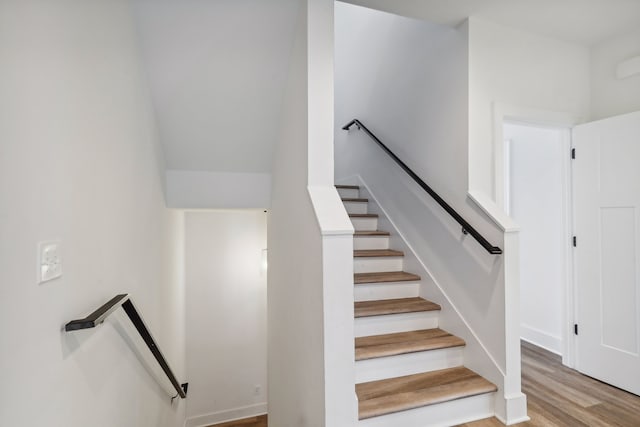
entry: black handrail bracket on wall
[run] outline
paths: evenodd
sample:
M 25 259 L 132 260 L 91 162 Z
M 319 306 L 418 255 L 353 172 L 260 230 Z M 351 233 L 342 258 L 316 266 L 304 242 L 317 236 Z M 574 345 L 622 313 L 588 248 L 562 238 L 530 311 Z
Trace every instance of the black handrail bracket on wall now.
M 177 380 L 143 320 L 133 304 L 128 294 L 119 294 L 114 297 L 83 319 L 72 320 L 65 325 L 65 331 L 70 332 L 84 329 L 93 328 L 104 322 L 106 318 L 121 306 L 152 353 L 180 397 L 184 399 L 187 395 L 188 383 L 180 384 Z
M 358 130 L 362 130 L 388 154 L 415 182 L 425 191 L 452 217 L 461 225 L 463 234 L 470 234 L 482 246 L 491 254 L 497 255 L 502 254 L 502 250 L 498 247 L 493 245 L 487 240 L 445 201 L 414 172 L 401 160 L 365 126 L 357 119 L 354 119 L 346 125 L 341 128 L 348 131 L 354 124 Z

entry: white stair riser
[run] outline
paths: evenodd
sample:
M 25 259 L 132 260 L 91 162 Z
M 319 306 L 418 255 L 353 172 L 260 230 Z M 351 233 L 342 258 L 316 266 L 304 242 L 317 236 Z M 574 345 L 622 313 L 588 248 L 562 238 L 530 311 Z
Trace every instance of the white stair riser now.
M 354 273 L 358 273 L 400 271 L 403 269 L 403 257 L 397 256 L 399 257 L 354 257 Z
M 359 198 L 359 190 L 357 189 L 342 189 L 338 188 L 337 191 L 341 198 Z
M 485 418 L 493 417 L 494 413 L 494 408 L 495 392 L 481 395 L 460 399 L 381 416 L 358 421 L 356 426 L 363 427 L 447 427 Z
M 366 202 L 343 202 L 347 212 L 351 214 L 366 214 L 368 205 Z
M 463 365 L 463 347 L 456 347 L 452 348 L 439 349 L 385 357 L 356 361 L 356 383 L 360 383 L 415 374 L 456 367 Z
M 354 236 L 354 249 L 389 249 L 389 236 Z
M 407 298 L 419 296 L 419 282 L 391 282 L 387 283 L 361 284 L 355 285 L 354 292 L 355 301 L 371 301 L 388 299 Z
M 434 311 L 385 315 L 364 317 L 355 318 L 355 336 L 358 337 L 376 335 L 425 329 L 438 328 L 439 311 Z
M 350 218 L 355 230 L 362 231 L 373 231 L 377 230 L 378 218 L 373 217 L 357 218 Z

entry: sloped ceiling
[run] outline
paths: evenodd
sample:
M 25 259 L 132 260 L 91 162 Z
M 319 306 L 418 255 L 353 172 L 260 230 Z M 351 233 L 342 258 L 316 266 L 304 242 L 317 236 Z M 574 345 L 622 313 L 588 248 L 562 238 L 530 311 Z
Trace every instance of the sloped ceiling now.
M 299 0 L 133 0 L 143 59 L 149 77 L 160 137 L 164 145 L 168 170 L 270 173 L 273 146 L 276 139 L 294 33 Z M 636 28 L 640 25 L 640 0 L 347 0 L 347 2 L 446 25 L 457 25 L 470 15 L 542 35 L 586 45 L 590 45 Z
M 346 2 L 446 25 L 458 25 L 468 17 L 472 16 L 537 34 L 589 46 L 612 37 L 626 33 L 640 26 L 640 0 L 392 0 L 345 0 Z
M 277 136 L 283 94 L 287 77 L 295 27 L 298 0 L 134 0 L 134 9 L 143 59 L 149 79 L 161 139 L 164 145 L 167 169 L 231 172 L 270 172 L 274 142 Z

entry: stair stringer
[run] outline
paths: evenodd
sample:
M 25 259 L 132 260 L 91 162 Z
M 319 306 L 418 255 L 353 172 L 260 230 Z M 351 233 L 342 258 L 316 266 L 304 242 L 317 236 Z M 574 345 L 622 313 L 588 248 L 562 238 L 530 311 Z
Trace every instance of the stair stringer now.
M 439 326 L 449 332 L 464 339 L 466 343 L 463 353 L 464 365 L 486 378 L 498 386 L 498 391 L 493 402 L 493 414 L 504 423 L 508 425 L 528 420 L 526 413 L 526 396 L 521 393 L 510 395 L 505 392 L 505 383 L 506 375 L 505 370 L 501 368 L 495 356 L 484 344 L 473 328 L 426 265 L 413 248 L 387 212 L 382 206 L 370 188 L 360 175 L 354 175 L 348 178 L 340 180 L 340 184 L 360 185 L 360 197 L 369 198 L 369 213 L 379 214 L 378 227 L 391 232 L 391 247 L 403 251 L 405 255 L 405 269 L 421 276 L 420 291 L 420 296 L 441 305 L 442 309 L 439 316 Z

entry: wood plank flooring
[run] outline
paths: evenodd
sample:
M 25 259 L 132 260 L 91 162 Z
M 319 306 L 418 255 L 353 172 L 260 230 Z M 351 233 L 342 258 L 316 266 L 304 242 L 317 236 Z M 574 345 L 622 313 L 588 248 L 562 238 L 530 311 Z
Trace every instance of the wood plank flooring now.
M 452 368 L 358 384 L 355 384 L 359 402 L 359 419 L 364 419 L 386 414 L 419 407 L 463 398 L 496 391 L 496 386 L 465 367 Z
M 354 236 L 362 237 L 363 236 L 388 236 L 391 234 L 387 231 L 375 230 L 357 230 L 354 232 Z
M 523 392 L 528 396 L 528 408 L 531 421 L 515 425 L 522 427 L 640 427 L 640 397 L 623 391 L 583 375 L 562 365 L 560 357 L 530 344 L 522 343 L 522 369 L 523 375 L 522 384 Z M 267 427 L 267 417 L 263 416 L 218 425 L 215 427 Z M 494 418 L 465 424 L 458 427 L 503 427 L 502 423 Z
M 420 276 L 402 271 L 392 271 L 390 272 L 360 273 L 354 274 L 354 284 L 378 283 L 389 282 L 414 281 L 420 281 Z
M 464 340 L 438 328 L 433 329 L 419 330 L 379 335 L 359 337 L 355 338 L 355 351 L 356 361 L 422 351 L 432 350 L 463 346 L 465 345 Z
M 364 257 L 404 257 L 404 252 L 400 251 L 388 249 L 367 249 L 365 250 L 354 250 L 353 253 L 355 258 Z
M 210 426 L 208 427 L 267 427 L 268 423 L 267 414 L 262 416 L 252 417 L 240 420 L 223 423 Z
M 554 354 L 527 343 L 522 343 L 522 390 L 527 396 L 530 421 L 515 425 L 520 427 L 640 427 L 640 397 L 613 387 L 581 374 L 562 365 L 560 356 Z M 502 423 L 494 418 L 465 424 L 458 427 L 503 427 Z
M 392 314 L 406 313 L 426 311 L 435 311 L 440 310 L 440 306 L 434 303 L 418 297 L 406 298 L 371 301 L 359 301 L 355 303 L 354 308 L 355 318 L 362 317 Z

